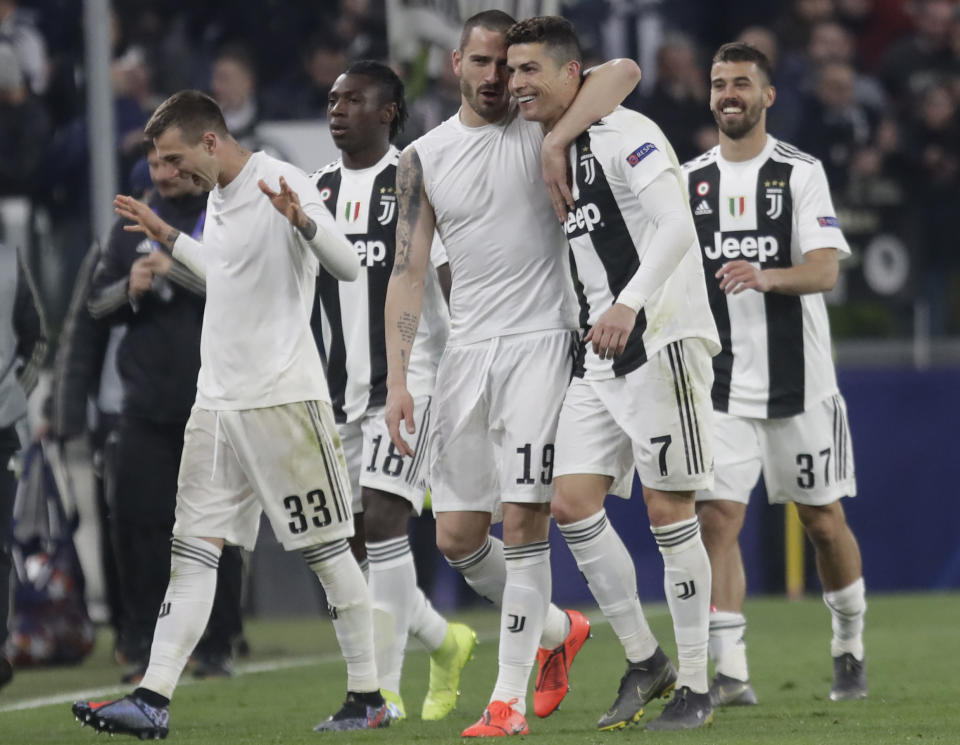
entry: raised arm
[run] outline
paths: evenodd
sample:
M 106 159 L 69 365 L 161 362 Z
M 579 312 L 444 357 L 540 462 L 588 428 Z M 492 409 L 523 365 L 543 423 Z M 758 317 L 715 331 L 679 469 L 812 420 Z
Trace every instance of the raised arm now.
M 573 198 L 570 190 L 569 169 L 567 161 L 567 147 L 590 125 L 611 113 L 633 90 L 641 79 L 641 69 L 632 59 L 617 58 L 589 70 L 574 101 L 545 138 L 541 148 L 543 178 L 546 184 L 560 222 L 566 219 L 567 207 L 573 208 Z
M 386 416 L 391 438 L 402 454 L 412 455 L 413 451 L 400 434 L 400 421 L 405 420 L 408 435 L 414 433 L 413 401 L 406 387 L 406 377 L 420 316 L 431 246 L 435 228 L 435 214 L 424 189 L 422 168 L 419 155 L 412 145 L 401 153 L 397 174 L 398 217 L 394 266 L 387 290 L 385 309 L 385 329 L 388 370 Z
M 283 175 L 279 179 L 279 192 L 274 192 L 263 179 L 258 182 L 259 188 L 268 197 L 275 208 L 284 215 L 297 230 L 305 243 L 316 256 L 324 268 L 335 278 L 342 281 L 354 281 L 359 273 L 359 261 L 355 251 L 349 242 L 331 223 L 329 214 L 323 206 L 315 202 L 301 203 L 298 193 L 290 187 Z

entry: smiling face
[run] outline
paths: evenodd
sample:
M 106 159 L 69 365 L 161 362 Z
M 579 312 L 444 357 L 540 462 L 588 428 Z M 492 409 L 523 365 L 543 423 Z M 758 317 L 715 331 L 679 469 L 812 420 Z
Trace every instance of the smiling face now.
M 508 69 L 510 73 L 510 93 L 518 102 L 520 113 L 527 120 L 540 122 L 549 130 L 569 106 L 579 87 L 580 63 L 572 60 L 560 65 L 544 43 L 512 44 L 508 50 Z
M 158 155 L 156 149 L 151 148 L 146 156 L 151 180 L 160 196 L 166 199 L 175 199 L 179 197 L 190 195 L 198 195 L 203 193 L 203 189 L 190 178 L 180 175 L 175 167 L 170 163 L 161 159 Z
M 337 147 L 350 155 L 374 147 L 379 147 L 382 140 L 389 140 L 390 123 L 396 114 L 396 104 L 381 102 L 381 87 L 369 77 L 357 74 L 342 74 L 336 80 L 331 90 L 328 101 L 328 118 L 331 135 Z
M 184 141 L 180 127 L 174 126 L 163 131 L 154 141 L 157 154 L 160 160 L 174 168 L 178 176 L 191 180 L 194 185 L 205 191 L 211 191 L 217 183 L 221 171 L 216 151 L 221 139 L 213 132 L 205 132 L 196 144 L 191 145 Z
M 468 40 L 464 47 L 453 52 L 453 69 L 459 80 L 462 102 L 485 122 L 498 122 L 506 113 L 509 103 L 508 78 L 505 41 L 503 33 L 479 26 L 472 29 Z
M 765 111 L 773 102 L 775 94 L 774 89 L 754 62 L 719 62 L 714 64 L 711 70 L 711 84 L 710 109 L 721 132 L 731 139 L 738 140 L 749 134 L 759 125 L 765 124 Z

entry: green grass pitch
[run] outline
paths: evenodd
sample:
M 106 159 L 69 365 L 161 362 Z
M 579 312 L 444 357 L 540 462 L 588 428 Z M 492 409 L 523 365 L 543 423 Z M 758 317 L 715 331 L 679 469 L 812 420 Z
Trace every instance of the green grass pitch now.
M 655 733 L 642 731 L 643 722 L 622 732 L 598 733 L 594 723 L 614 698 L 624 663 L 618 641 L 595 608 L 584 609 L 594 622 L 594 637 L 585 645 L 571 672 L 572 689 L 559 711 L 544 721 L 530 717 L 531 741 L 564 745 L 620 742 L 714 744 L 806 744 L 879 745 L 960 743 L 960 593 L 869 596 L 866 637 L 870 696 L 865 702 L 830 702 L 829 615 L 818 597 L 792 602 L 779 598 L 750 599 L 746 607 L 752 681 L 761 703 L 756 707 L 719 710 L 710 728 L 691 732 Z M 410 719 L 388 729 L 371 732 L 317 735 L 310 728 L 338 708 L 344 694 L 345 668 L 338 656 L 330 622 L 325 619 L 250 620 L 247 629 L 254 655 L 239 666 L 240 674 L 229 680 L 194 682 L 186 675 L 172 705 L 170 742 L 185 745 L 293 745 L 325 741 L 430 745 L 459 741 L 459 732 L 479 717 L 495 680 L 497 614 L 485 610 L 455 615 L 476 627 L 482 641 L 464 676 L 460 705 L 444 722 L 423 723 L 417 715 L 426 686 L 428 658 L 413 642 L 406 658 L 403 694 Z M 94 691 L 96 700 L 114 696 L 121 671 L 111 660 L 111 635 L 103 633 L 92 656 L 80 667 L 21 671 L 0 694 L 0 745 L 60 745 L 99 742 L 94 732 L 75 723 L 68 707 L 72 696 Z M 675 655 L 669 616 L 662 604 L 646 608 L 654 631 L 669 654 Z M 646 718 L 656 716 L 664 704 L 656 702 L 649 705 Z

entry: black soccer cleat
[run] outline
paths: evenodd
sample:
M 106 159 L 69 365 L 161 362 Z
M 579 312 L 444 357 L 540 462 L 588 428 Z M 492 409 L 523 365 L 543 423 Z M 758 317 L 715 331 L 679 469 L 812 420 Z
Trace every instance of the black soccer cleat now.
M 696 693 L 686 686 L 682 686 L 675 694 L 672 700 L 667 704 L 658 718 L 648 723 L 645 729 L 663 731 L 693 729 L 708 725 L 712 722 L 713 715 L 709 693 Z
M 76 718 L 82 725 L 90 725 L 97 731 L 112 734 L 128 734 L 136 736 L 142 740 L 166 738 L 169 731 L 169 707 L 154 707 L 132 694 L 116 700 L 103 702 L 75 702 L 71 708 Z
M 758 703 L 756 695 L 750 683 L 721 673 L 717 673 L 709 689 L 709 695 L 712 706 L 752 706 Z
M 386 727 L 390 725 L 390 717 L 386 701 L 377 693 L 379 704 L 369 704 L 361 701 L 359 695 L 353 692 L 348 692 L 344 703 L 340 710 L 313 728 L 317 732 L 346 731 L 353 731 Z
M 863 699 L 867 697 L 866 660 L 858 660 L 850 653 L 845 653 L 833 659 L 833 683 L 830 693 L 830 699 L 834 701 Z
M 621 679 L 616 700 L 608 711 L 599 719 L 597 726 L 600 731 L 616 730 L 637 722 L 644 715 L 644 706 L 650 701 L 658 697 L 666 698 L 674 688 L 677 677 L 675 667 L 659 645 L 653 655 L 644 661 L 633 663 L 628 662 L 627 670 Z

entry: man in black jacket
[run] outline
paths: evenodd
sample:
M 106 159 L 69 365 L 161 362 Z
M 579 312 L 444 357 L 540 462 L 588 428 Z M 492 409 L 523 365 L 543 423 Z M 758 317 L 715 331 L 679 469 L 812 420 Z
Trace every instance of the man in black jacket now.
M 127 329 L 118 349 L 118 367 L 125 391 L 112 493 L 111 519 L 118 562 L 123 610 L 118 652 L 135 666 L 125 682 L 138 682 L 147 661 L 156 618 L 169 579 L 170 545 L 184 428 L 195 398 L 205 291 L 204 281 L 139 233 L 125 231 L 120 220 L 113 229 L 93 280 L 88 306 L 91 316 L 125 324 Z M 226 548 L 220 562 L 215 603 L 206 634 L 195 653 L 197 676 L 230 674 L 232 642 L 241 635 L 240 602 L 242 558 L 238 547 Z M 152 145 L 147 145 L 150 173 L 155 189 L 149 205 L 170 225 L 197 238 L 202 234 L 207 195 L 160 159 Z

